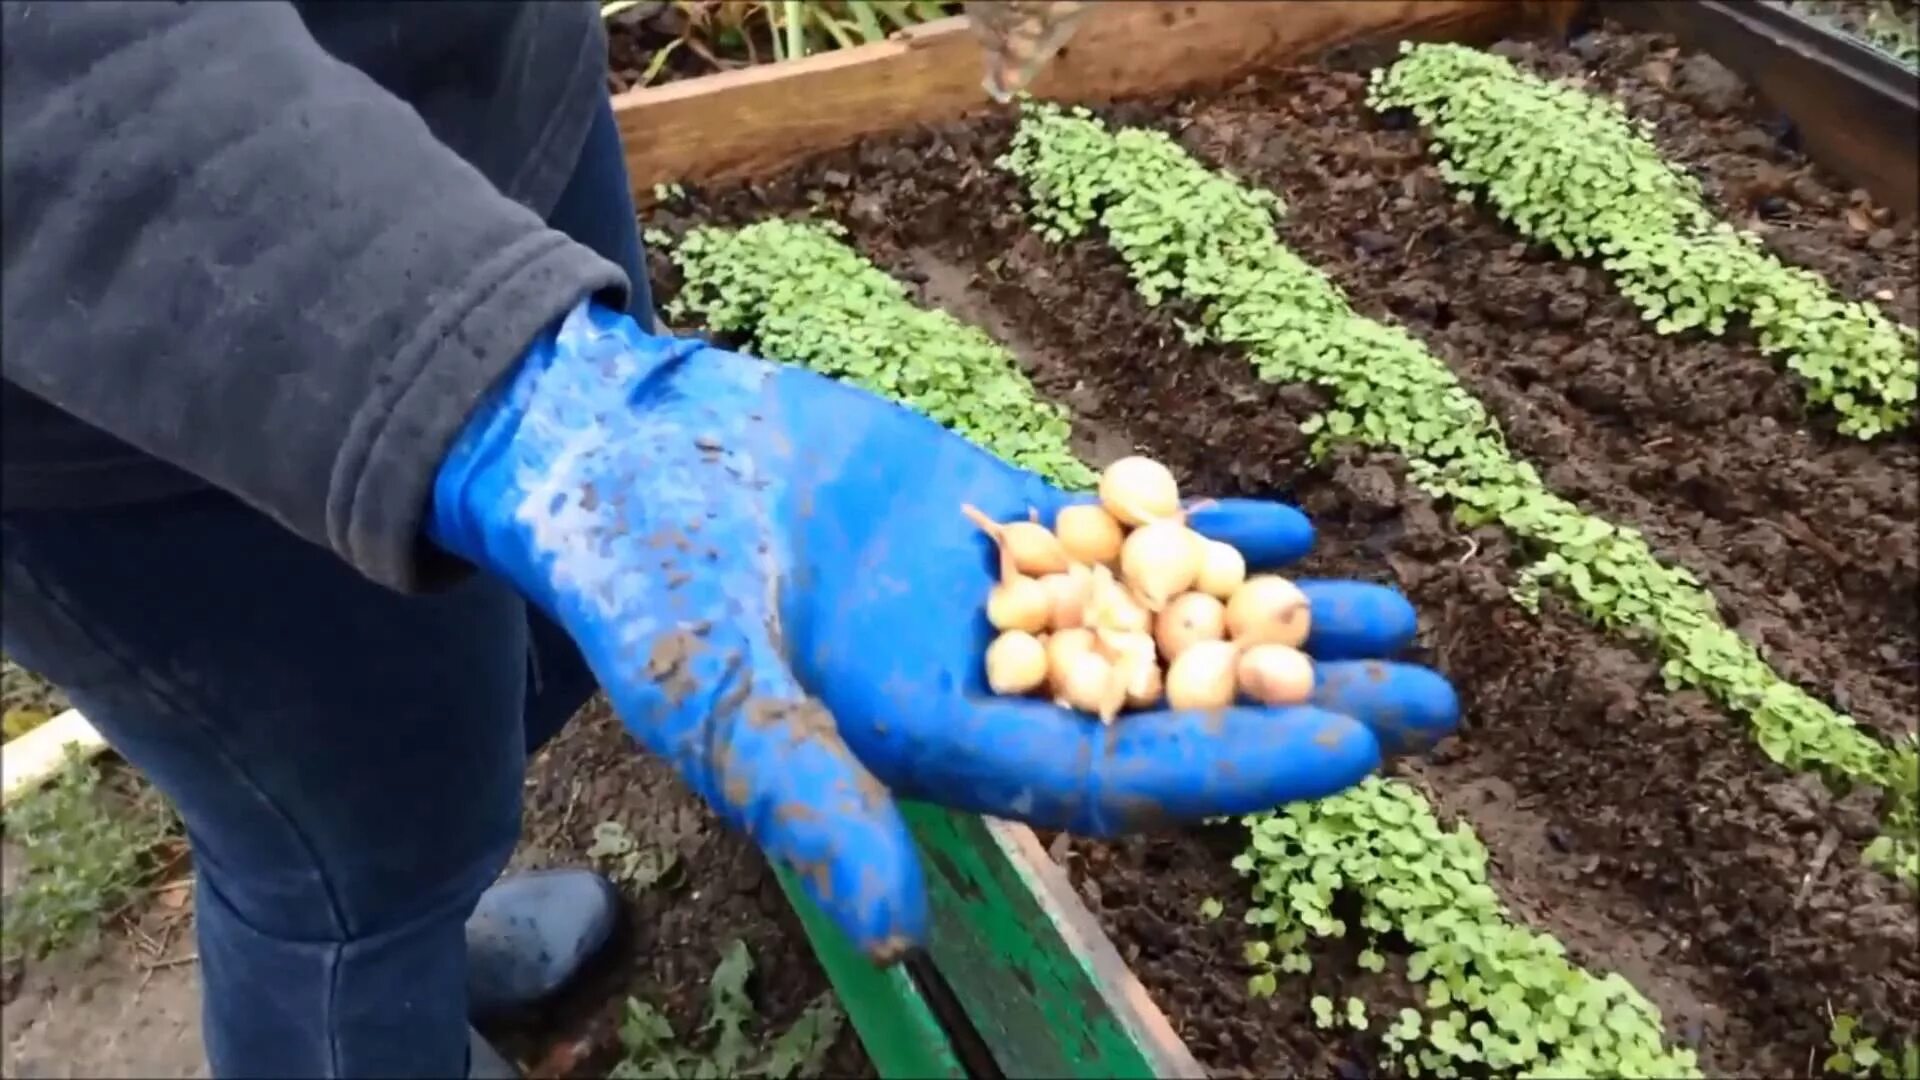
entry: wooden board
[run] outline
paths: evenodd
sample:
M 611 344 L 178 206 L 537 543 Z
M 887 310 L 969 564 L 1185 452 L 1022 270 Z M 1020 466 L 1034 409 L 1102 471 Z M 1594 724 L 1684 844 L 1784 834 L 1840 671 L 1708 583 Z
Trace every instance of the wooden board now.
M 981 87 L 984 70 L 980 48 L 962 17 L 923 24 L 882 43 L 627 92 L 613 101 L 636 198 L 643 206 L 653 201 L 654 185 L 765 175 L 808 155 L 845 146 L 867 135 L 953 119 L 972 111 L 997 107 Z M 1115 0 L 1099 5 L 1031 88 L 1037 97 L 1088 102 L 1222 83 L 1341 43 L 1359 40 L 1429 39 L 1487 40 L 1520 26 L 1564 27 L 1579 6 L 1571 0 L 1286 0 L 1282 2 Z
M 1920 77 L 1878 51 L 1801 17 L 1779 4 L 1712 0 L 1609 0 L 1584 14 L 1612 18 L 1629 27 L 1670 33 L 1684 45 L 1707 52 L 1746 80 L 1760 98 L 1792 120 L 1805 153 L 1840 176 L 1866 190 L 1901 218 L 1912 220 L 1920 209 L 1920 152 L 1916 152 L 1916 132 L 1920 130 Z
M 74 749 L 82 759 L 91 758 L 106 749 L 106 741 L 79 711 L 68 709 L 15 739 L 7 741 L 0 751 L 0 770 L 4 775 L 0 783 L 0 805 L 7 805 L 35 789 L 60 772 L 65 763 L 68 747 Z
M 902 806 L 922 853 L 934 919 L 927 952 L 963 1008 L 974 1041 L 987 1049 L 1001 1074 L 1008 1077 L 1186 1078 L 1206 1075 L 1028 828 L 917 803 Z

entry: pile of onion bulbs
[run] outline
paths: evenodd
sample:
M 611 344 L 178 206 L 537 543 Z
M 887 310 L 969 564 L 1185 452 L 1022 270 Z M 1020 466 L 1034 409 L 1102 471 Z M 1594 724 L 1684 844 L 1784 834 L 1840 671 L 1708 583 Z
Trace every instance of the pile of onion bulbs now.
M 992 538 L 1000 553 L 1000 579 L 986 600 L 986 615 L 997 634 L 984 655 L 988 686 L 998 695 L 1049 697 L 1060 706 L 1096 715 L 1108 724 L 1125 710 L 1222 708 L 1242 699 L 1273 706 L 1306 702 L 1315 682 L 1312 662 L 1302 650 L 1311 624 L 1308 599 L 1290 580 L 1271 574 L 1248 576 L 1244 555 L 1229 544 L 1205 538 L 1188 526 L 1176 481 L 1164 464 L 1132 455 L 1111 464 L 1100 476 L 1097 502 L 1064 507 L 1050 531 L 1031 512 L 1027 521 L 996 522 L 969 505 L 962 512 Z

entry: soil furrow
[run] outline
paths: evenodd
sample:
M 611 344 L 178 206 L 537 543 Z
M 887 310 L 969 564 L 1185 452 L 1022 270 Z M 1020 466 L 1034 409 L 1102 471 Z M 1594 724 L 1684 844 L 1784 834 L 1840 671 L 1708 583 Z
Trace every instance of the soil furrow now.
M 1810 778 L 1793 778 L 1763 759 L 1743 726 L 1699 694 L 1663 692 L 1654 659 L 1621 646 L 1550 600 L 1535 620 L 1506 596 L 1520 561 L 1497 528 L 1462 534 L 1382 456 L 1308 468 L 1297 423 L 1325 404 L 1312 389 L 1259 384 L 1243 357 L 1182 343 L 1174 304 L 1156 312 L 1139 303 L 1119 263 L 1095 240 L 1050 249 L 1026 227 L 1017 186 L 992 166 L 1011 129 L 1000 119 L 885 140 L 823 158 L 773 182 L 706 193 L 654 216 L 650 224 L 742 223 L 773 214 L 825 214 L 852 227 L 855 245 L 891 272 L 921 284 L 923 298 L 984 327 L 1018 351 L 1044 394 L 1067 404 L 1088 427 L 1089 446 L 1131 444 L 1170 462 L 1197 491 L 1292 497 L 1316 517 L 1324 542 L 1305 570 L 1396 582 L 1422 607 L 1421 653 L 1457 681 L 1467 712 L 1466 731 L 1419 771 L 1442 805 L 1464 812 L 1491 844 L 1507 896 L 1595 967 L 1662 974 L 1641 985 L 1685 1037 L 1705 1043 L 1708 1063 L 1796 1072 L 1825 1037 L 1825 1003 L 1883 1020 L 1920 1011 L 1913 924 L 1892 885 L 1858 865 L 1860 846 L 1873 835 L 1874 792 L 1837 802 Z M 1226 1074 L 1271 1071 L 1277 1062 L 1357 1063 L 1355 1047 L 1300 1023 L 1298 997 L 1248 1001 L 1231 920 L 1247 889 L 1208 842 L 1189 835 L 1069 845 L 1122 948 L 1208 1066 Z M 1228 918 L 1203 925 L 1193 913 L 1208 895 L 1229 901 Z M 1827 598 L 1850 611 L 1861 603 L 1842 591 Z M 1568 452 L 1606 453 L 1591 441 Z

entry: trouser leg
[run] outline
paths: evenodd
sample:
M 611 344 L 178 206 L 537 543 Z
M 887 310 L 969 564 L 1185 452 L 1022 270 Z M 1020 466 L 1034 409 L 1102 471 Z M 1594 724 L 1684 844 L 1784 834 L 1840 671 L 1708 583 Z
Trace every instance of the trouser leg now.
M 172 800 L 186 825 L 196 864 L 206 1043 L 218 1076 L 457 1076 L 468 1055 L 464 921 L 516 845 L 524 758 L 528 633 L 525 603 L 497 582 L 480 576 L 443 595 L 407 598 L 372 585 L 338 560 L 222 494 L 107 511 L 16 513 L 1 522 L 5 647 L 11 657 L 60 684 L 112 745 Z

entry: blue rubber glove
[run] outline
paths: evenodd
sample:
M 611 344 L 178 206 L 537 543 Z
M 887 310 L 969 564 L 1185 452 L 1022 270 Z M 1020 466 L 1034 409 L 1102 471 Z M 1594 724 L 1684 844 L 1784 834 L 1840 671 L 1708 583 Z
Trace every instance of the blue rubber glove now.
M 1446 681 L 1424 668 L 1377 662 L 1412 639 L 1415 613 L 1397 592 L 1357 582 L 1307 582 L 1320 680 L 1314 706 L 1127 713 L 1111 727 L 1036 699 L 994 698 L 985 688 L 982 658 L 991 634 L 982 609 L 998 570 L 991 543 L 960 511 L 966 502 L 1003 521 L 1038 510 L 1048 522 L 1069 497 L 1034 474 L 1013 467 L 919 414 L 837 381 L 685 340 L 650 335 L 625 316 L 584 304 L 534 347 L 523 367 L 479 407 L 438 473 L 429 534 L 436 545 L 503 576 L 572 634 L 627 727 L 727 819 L 800 876 L 812 897 L 880 963 L 922 942 L 928 919 L 916 849 L 892 799 L 899 796 L 1091 835 L 1256 810 L 1337 792 L 1364 778 L 1388 752 L 1416 749 L 1452 729 L 1458 702 Z M 1252 568 L 1281 566 L 1308 551 L 1313 529 L 1294 509 L 1231 499 L 1193 517 L 1196 529 L 1240 547 Z

